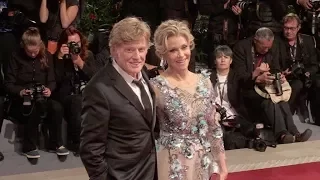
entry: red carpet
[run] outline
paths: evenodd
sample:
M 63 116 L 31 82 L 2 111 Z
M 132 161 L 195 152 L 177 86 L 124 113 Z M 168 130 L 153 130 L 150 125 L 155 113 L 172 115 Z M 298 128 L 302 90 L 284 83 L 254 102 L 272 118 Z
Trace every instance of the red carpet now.
M 301 179 L 310 180 L 320 180 L 320 162 L 315 162 L 317 163 L 310 163 L 294 165 L 281 167 L 270 168 L 257 170 L 238 172 L 233 173 L 229 173 L 227 180 L 303 180 Z M 214 180 L 218 178 L 212 177 L 211 180 Z

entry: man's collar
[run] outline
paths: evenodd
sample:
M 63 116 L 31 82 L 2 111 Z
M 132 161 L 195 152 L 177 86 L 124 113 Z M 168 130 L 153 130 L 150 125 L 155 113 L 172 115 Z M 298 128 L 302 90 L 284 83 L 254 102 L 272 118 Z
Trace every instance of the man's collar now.
M 113 67 L 117 70 L 117 71 L 124 79 L 127 83 L 131 83 L 135 80 L 140 80 L 144 79 L 142 78 L 142 74 L 140 71 L 138 74 L 138 79 L 136 79 L 123 70 L 117 63 L 116 60 L 113 59 L 112 62 Z

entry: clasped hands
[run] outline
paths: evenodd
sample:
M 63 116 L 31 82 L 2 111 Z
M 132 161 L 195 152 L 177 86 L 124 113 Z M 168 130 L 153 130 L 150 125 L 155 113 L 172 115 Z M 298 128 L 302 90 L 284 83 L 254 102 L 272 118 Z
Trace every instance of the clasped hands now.
M 22 97 L 26 95 L 32 94 L 34 92 L 32 90 L 28 89 L 24 89 L 20 91 L 20 96 Z M 51 95 L 51 90 L 49 88 L 45 87 L 44 86 L 43 95 L 45 97 L 50 97 Z
M 261 84 L 269 85 L 272 84 L 275 79 L 275 76 L 270 73 L 270 68 L 268 63 L 261 63 L 261 65 L 255 69 L 253 73 L 252 74 L 252 79 L 255 79 L 255 82 Z M 285 74 L 283 73 L 281 73 L 281 81 L 282 83 L 286 81 Z

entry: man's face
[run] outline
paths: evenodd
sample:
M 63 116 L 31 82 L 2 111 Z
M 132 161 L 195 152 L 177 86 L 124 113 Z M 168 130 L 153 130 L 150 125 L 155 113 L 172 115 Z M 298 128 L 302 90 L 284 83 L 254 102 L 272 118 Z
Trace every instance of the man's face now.
M 256 39 L 255 37 L 254 41 L 256 53 L 258 53 L 262 55 L 266 54 L 272 47 L 273 43 L 273 38 L 272 40 L 262 39 Z
M 283 28 L 284 36 L 289 40 L 294 40 L 297 36 L 298 31 L 300 30 L 300 26 L 297 21 L 298 20 L 293 20 L 289 21 L 285 23 L 284 24 Z
M 117 45 L 111 49 L 112 55 L 112 56 L 116 61 L 119 66 L 126 72 L 130 75 L 135 78 L 137 78 L 138 73 L 140 72 L 143 67 L 145 63 L 146 56 L 148 49 L 149 45 L 145 37 L 141 37 L 141 38 L 135 41 L 124 43 Z

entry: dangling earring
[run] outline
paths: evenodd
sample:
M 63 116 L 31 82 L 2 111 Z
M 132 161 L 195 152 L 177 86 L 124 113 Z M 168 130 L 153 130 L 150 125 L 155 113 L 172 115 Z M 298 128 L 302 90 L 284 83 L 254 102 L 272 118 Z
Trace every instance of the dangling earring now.
M 168 64 L 167 63 L 163 58 L 164 57 L 161 57 L 160 66 L 161 67 L 164 69 L 166 68 L 164 67 Z

